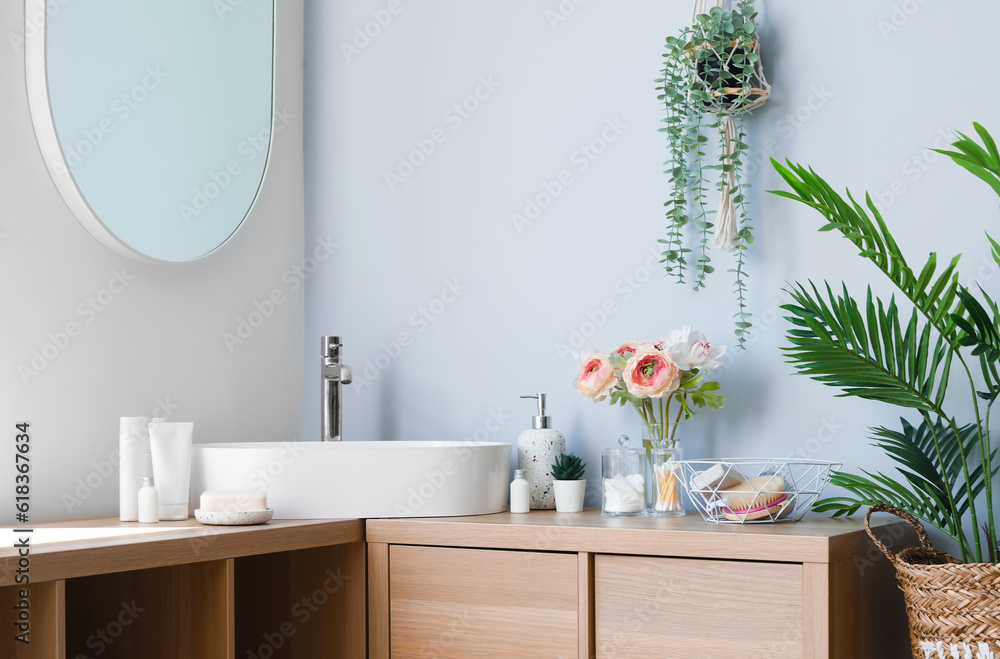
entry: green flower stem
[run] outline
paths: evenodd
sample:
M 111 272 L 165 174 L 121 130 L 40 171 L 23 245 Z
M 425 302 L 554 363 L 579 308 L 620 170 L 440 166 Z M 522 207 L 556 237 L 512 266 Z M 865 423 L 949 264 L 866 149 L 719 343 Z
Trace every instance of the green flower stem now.
M 672 430 L 670 436 L 670 440 L 671 444 L 670 448 L 675 448 L 676 444 L 675 436 L 681 420 L 683 414 L 684 408 L 683 404 L 679 407 L 673 429 Z M 686 400 L 686 393 L 684 396 Z
M 651 420 L 652 409 L 648 404 L 648 399 L 639 399 L 633 398 L 632 401 L 634 406 L 639 413 L 642 419 L 647 432 L 650 436 L 651 444 L 655 439 L 654 434 L 652 430 L 652 426 L 655 425 L 655 416 L 654 414 Z
M 669 393 L 671 394 L 665 400 L 661 398 L 660 405 L 661 403 L 661 426 L 663 429 L 663 438 L 667 440 L 667 435 L 669 412 L 671 403 L 677 391 Z

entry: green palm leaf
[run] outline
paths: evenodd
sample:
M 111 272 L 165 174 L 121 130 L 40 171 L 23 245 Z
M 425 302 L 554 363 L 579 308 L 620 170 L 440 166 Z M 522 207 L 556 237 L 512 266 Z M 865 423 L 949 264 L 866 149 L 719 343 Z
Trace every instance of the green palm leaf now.
M 881 301 L 874 299 L 869 288 L 863 313 L 844 285 L 842 295 L 835 295 L 827 283 L 825 298 L 811 281 L 811 291 L 800 285 L 790 291 L 794 303 L 782 306 L 792 315 L 786 317 L 794 327 L 786 333 L 790 344 L 783 349 L 785 355 L 798 371 L 822 383 L 842 390 L 841 396 L 853 396 L 886 402 L 944 416 L 941 407 L 947 390 L 952 354 L 941 337 L 932 344 L 929 323 L 922 324 L 915 310 L 904 327 L 894 300 L 886 308 Z
M 810 168 L 786 161 L 787 167 L 772 159 L 773 166 L 794 191 L 770 191 L 774 194 L 798 201 L 819 211 L 829 221 L 819 231 L 838 230 L 860 249 L 860 255 L 873 262 L 957 350 L 956 328 L 950 312 L 955 304 L 958 286 L 958 276 L 956 269 L 960 256 L 955 256 L 944 270 L 935 277 L 937 269 L 937 256 L 932 252 L 917 276 L 910 267 L 869 195 L 865 194 L 866 206 L 859 204 L 848 190 L 846 200 Z
M 993 139 L 983 126 L 974 122 L 974 128 L 986 147 L 980 145 L 963 133 L 958 133 L 960 139 L 953 143 L 955 151 L 936 149 L 931 150 L 948 156 L 957 164 L 963 167 L 992 187 L 996 193 L 1000 196 L 1000 154 Z
M 834 516 L 851 515 L 861 507 L 881 503 L 889 503 L 918 515 L 958 541 L 964 552 L 971 551 L 962 532 L 961 518 L 969 509 L 968 491 L 962 477 L 961 453 L 972 454 L 979 439 L 974 424 L 960 427 L 957 436 L 950 425 L 938 420 L 932 424 L 926 419 L 916 427 L 901 417 L 901 430 L 892 430 L 884 427 L 873 429 L 872 443 L 885 451 L 898 463 L 897 470 L 907 485 L 885 474 L 864 472 L 864 476 L 835 471 L 829 482 L 845 489 L 849 495 L 824 499 L 813 505 L 816 512 L 833 512 Z M 985 487 L 982 464 L 971 473 L 973 497 L 978 496 Z
M 965 312 L 953 314 L 953 319 L 960 332 L 958 339 L 960 345 L 972 348 L 971 354 L 979 359 L 981 371 L 986 384 L 986 391 L 977 392 L 980 397 L 992 403 L 1000 394 L 1000 375 L 997 368 L 997 363 L 1000 358 L 1000 311 L 996 302 L 984 291 L 980 290 L 986 306 L 980 303 L 967 289 L 963 288 L 958 291 L 959 304 Z

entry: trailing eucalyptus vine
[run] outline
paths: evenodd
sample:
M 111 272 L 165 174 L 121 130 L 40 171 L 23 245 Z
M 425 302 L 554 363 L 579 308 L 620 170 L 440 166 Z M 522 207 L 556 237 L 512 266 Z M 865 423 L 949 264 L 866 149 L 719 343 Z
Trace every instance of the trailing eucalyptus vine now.
M 658 241 L 665 245 L 661 260 L 668 275 L 683 285 L 688 267 L 693 273 L 693 286 L 696 291 L 705 287 L 707 276 L 715 271 L 709 251 L 710 235 L 721 221 L 732 227 L 728 237 L 722 232 L 716 233 L 716 243 L 720 248 L 735 252 L 734 274 L 738 311 L 734 316 L 737 342 L 742 348 L 751 325 L 746 307 L 746 249 L 754 241 L 746 194 L 749 184 L 743 181 L 742 168 L 747 148 L 743 120 L 748 113 L 763 103 L 769 94 L 769 87 L 761 72 L 758 52 L 756 15 L 752 0 L 739 0 L 732 11 L 714 7 L 707 13 L 697 15 L 693 24 L 681 30 L 679 36 L 667 38 L 662 77 L 657 80 L 658 99 L 664 103 L 667 115 L 660 130 L 668 136 L 669 158 L 665 164 L 671 185 L 671 195 L 665 204 L 667 223 L 666 238 Z M 718 171 L 716 187 L 725 200 L 718 212 L 708 208 L 705 171 Z M 710 130 L 719 135 L 720 154 L 714 161 L 705 153 Z M 698 237 L 695 249 L 686 246 L 686 235 L 690 224 Z

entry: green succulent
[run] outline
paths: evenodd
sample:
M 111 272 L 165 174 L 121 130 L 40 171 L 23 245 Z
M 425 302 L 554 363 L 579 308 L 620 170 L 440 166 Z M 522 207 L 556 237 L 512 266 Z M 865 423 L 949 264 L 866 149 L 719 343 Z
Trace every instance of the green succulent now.
M 580 458 L 571 453 L 564 453 L 556 458 L 556 462 L 550 466 L 552 475 L 555 480 L 578 480 L 582 479 L 585 471 L 586 465 Z

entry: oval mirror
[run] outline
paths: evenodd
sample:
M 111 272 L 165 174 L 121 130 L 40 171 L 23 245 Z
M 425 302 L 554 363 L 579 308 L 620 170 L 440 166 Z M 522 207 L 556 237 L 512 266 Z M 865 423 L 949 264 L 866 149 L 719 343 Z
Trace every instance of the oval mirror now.
M 203 257 L 221 246 L 238 229 L 251 208 L 262 181 L 271 141 L 273 109 L 274 11 L 273 0 L 89 0 L 82 2 L 26 0 L 26 70 L 31 112 L 37 138 L 53 180 L 74 214 L 97 239 L 117 252 L 146 261 L 183 262 Z

